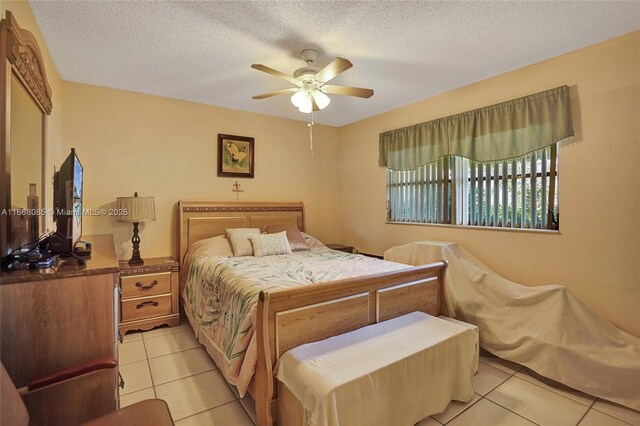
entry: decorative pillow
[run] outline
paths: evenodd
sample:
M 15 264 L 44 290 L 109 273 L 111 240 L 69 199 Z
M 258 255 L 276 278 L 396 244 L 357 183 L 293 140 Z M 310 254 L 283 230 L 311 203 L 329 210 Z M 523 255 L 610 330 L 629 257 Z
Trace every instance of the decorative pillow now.
M 291 254 L 292 252 L 286 235 L 286 231 L 273 234 L 251 234 L 249 237 L 253 246 L 254 257 L 258 257 L 282 254 Z
M 322 248 L 327 248 L 324 244 L 314 237 L 308 234 L 304 233 L 301 232 L 302 235 L 305 241 L 308 245 L 310 250 L 311 249 Z
M 309 250 L 309 245 L 305 241 L 301 233 L 295 224 L 284 224 L 280 225 L 270 225 L 266 227 L 267 234 L 272 234 L 279 233 L 285 231 L 289 243 L 292 251 L 296 251 Z
M 252 245 L 248 237 L 253 234 L 260 234 L 260 230 L 257 228 L 236 228 L 234 229 L 226 229 L 226 235 L 230 242 L 233 250 L 234 257 L 245 256 L 249 256 L 254 255 Z

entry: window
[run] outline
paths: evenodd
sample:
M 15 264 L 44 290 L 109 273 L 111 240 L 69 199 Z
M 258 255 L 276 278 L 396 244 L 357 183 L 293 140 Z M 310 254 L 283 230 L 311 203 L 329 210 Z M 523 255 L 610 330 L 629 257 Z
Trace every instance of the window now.
M 387 220 L 393 222 L 455 224 L 459 225 L 539 229 L 558 229 L 558 200 L 557 143 L 518 158 L 491 162 L 478 162 L 456 156 L 442 157 L 436 161 L 412 170 L 399 171 L 387 170 L 388 207 Z
M 569 86 L 561 86 L 549 90 L 465 112 L 380 133 L 378 164 L 387 168 L 387 181 L 388 195 L 387 222 L 432 223 L 505 228 L 559 229 L 558 196 L 557 147 L 559 143 L 573 136 L 569 91 Z

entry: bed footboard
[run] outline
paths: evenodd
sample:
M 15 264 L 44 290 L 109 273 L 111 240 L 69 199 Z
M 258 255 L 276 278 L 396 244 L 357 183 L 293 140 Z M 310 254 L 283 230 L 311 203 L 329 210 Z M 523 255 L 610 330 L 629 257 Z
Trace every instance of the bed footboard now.
M 393 272 L 371 275 L 269 292 L 260 292 L 257 310 L 257 323 L 258 362 L 255 375 L 256 393 L 255 397 L 257 422 L 259 426 L 272 426 L 277 407 L 277 399 L 273 370 L 278 359 L 286 351 L 302 344 L 320 340 L 415 311 L 421 311 L 435 316 L 448 314 L 444 291 L 444 278 L 447 265 L 446 260 L 431 264 Z

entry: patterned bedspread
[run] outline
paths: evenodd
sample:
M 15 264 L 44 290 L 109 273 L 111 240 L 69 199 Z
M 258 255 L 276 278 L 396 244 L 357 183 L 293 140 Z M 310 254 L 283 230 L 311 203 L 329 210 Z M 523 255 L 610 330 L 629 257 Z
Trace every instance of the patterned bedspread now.
M 186 310 L 192 321 L 199 325 L 197 332 L 206 334 L 209 341 L 208 349 L 221 371 L 229 382 L 236 385 L 241 395 L 245 393 L 250 380 L 254 375 L 257 357 L 257 349 L 254 330 L 258 295 L 260 291 L 286 288 L 402 269 L 409 266 L 358 255 L 344 253 L 324 248 L 317 248 L 285 255 L 269 256 L 258 258 L 252 256 L 227 258 L 213 255 L 204 247 L 195 246 L 189 255 L 183 268 L 185 287 L 182 296 Z

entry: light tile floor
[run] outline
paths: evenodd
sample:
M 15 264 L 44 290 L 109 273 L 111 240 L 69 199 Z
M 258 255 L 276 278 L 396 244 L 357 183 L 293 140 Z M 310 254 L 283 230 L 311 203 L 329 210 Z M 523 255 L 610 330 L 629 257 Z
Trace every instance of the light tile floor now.
M 130 333 L 124 336 L 124 341 L 119 347 L 120 371 L 126 386 L 120 390 L 120 405 L 123 407 L 145 399 L 160 398 L 167 402 L 175 422 L 177 426 L 194 425 L 253 426 L 255 415 L 253 408 L 253 401 L 241 400 L 237 395 L 236 390 L 227 384 L 204 349 L 195 338 L 193 332 L 186 323 L 174 328 L 164 327 L 141 333 Z
M 157 397 L 166 401 L 178 426 L 194 425 L 252 426 L 256 420 L 252 397 L 239 398 L 236 388 L 227 384 L 187 324 L 172 328 L 164 327 L 141 333 L 128 333 L 120 347 L 120 370 L 126 386 L 120 390 L 120 403 L 122 407 L 144 399 Z M 563 426 L 640 426 L 640 413 L 566 388 L 560 389 L 537 380 L 519 365 L 493 357 L 481 357 L 478 374 L 474 375 L 473 384 L 476 395 L 469 403 L 452 402 L 444 412 L 423 420 L 416 426 L 516 426 L 520 425 Z

